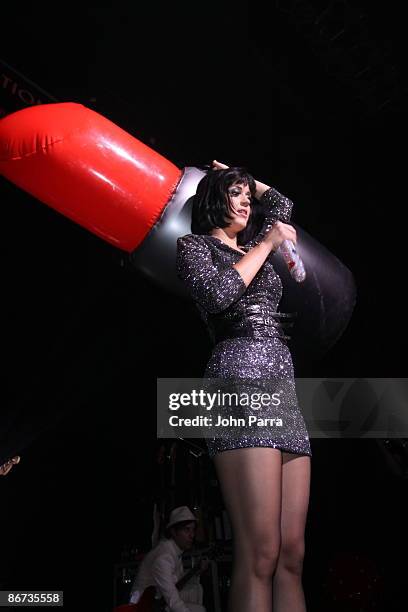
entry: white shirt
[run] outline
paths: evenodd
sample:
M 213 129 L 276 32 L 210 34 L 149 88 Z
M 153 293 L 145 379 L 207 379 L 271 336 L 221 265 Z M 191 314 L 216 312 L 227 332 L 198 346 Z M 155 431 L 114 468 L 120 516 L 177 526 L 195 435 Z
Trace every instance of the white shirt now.
M 131 594 L 130 603 L 137 603 L 142 595 L 143 591 L 150 586 L 155 586 L 163 596 L 171 612 L 189 612 L 190 608 L 185 603 L 181 597 L 179 592 L 175 585 L 185 573 L 183 567 L 182 558 L 183 550 L 179 548 L 173 539 L 162 539 L 157 546 L 147 553 L 140 566 L 131 590 Z

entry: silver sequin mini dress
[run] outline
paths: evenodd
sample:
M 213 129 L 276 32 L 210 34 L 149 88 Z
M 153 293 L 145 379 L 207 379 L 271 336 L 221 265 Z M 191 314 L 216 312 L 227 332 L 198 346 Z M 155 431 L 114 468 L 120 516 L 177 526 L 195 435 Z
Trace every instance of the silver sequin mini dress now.
M 262 409 L 262 423 L 274 423 L 273 427 L 256 423 L 249 425 L 249 416 L 255 413 L 250 407 L 239 407 L 239 414 L 230 407 L 230 414 L 245 418 L 245 427 L 236 428 L 226 427 L 220 429 L 216 436 L 205 438 L 211 459 L 217 453 L 238 448 L 253 447 L 268 447 L 277 448 L 287 452 L 312 456 L 309 437 L 296 393 L 292 358 L 287 343 L 288 337 L 284 331 L 286 314 L 278 312 L 278 306 L 282 296 L 282 281 L 273 266 L 274 253 L 270 254 L 248 287 L 239 273 L 233 266 L 244 254 L 226 244 L 216 237 L 209 235 L 188 234 L 177 240 L 177 275 L 185 284 L 199 311 L 214 345 L 213 351 L 205 369 L 204 378 L 237 381 L 241 380 L 255 389 L 265 389 L 265 381 L 274 381 L 282 392 L 279 408 L 272 406 Z M 239 247 L 246 252 L 260 242 L 276 220 L 289 223 L 294 203 L 271 187 L 259 198 L 265 209 L 265 219 L 260 232 L 249 242 Z M 283 421 L 284 427 L 277 427 L 271 418 Z

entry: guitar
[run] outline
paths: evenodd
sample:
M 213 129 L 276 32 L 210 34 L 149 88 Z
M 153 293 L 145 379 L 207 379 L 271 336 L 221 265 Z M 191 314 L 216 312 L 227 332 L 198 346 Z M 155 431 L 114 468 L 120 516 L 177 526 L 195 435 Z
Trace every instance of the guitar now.
M 142 596 L 137 604 L 136 612 L 164 612 L 167 604 L 163 596 L 158 596 L 156 587 L 152 586 L 148 586 L 143 592 Z M 201 563 L 197 563 L 197 565 L 189 570 L 175 585 L 178 590 L 181 590 L 192 577 L 204 571 L 201 567 Z M 201 551 L 201 555 L 205 553 L 209 559 L 217 559 L 220 555 L 220 550 L 219 545 L 213 545 Z

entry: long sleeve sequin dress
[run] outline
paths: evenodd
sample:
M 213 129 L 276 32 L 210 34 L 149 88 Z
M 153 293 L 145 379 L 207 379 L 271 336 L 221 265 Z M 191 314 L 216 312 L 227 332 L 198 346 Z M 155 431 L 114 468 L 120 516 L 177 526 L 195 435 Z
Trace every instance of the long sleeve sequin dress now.
M 232 435 L 229 427 L 224 428 L 216 437 L 205 439 L 211 459 L 216 453 L 237 448 L 252 447 L 273 447 L 288 452 L 312 456 L 310 442 L 305 422 L 296 395 L 293 364 L 282 322 L 287 315 L 278 312 L 277 308 L 282 296 L 282 281 L 273 266 L 274 252 L 269 255 L 247 288 L 239 272 L 232 266 L 245 255 L 212 235 L 187 234 L 177 240 L 177 275 L 186 285 L 199 311 L 214 345 L 213 351 L 205 369 L 204 378 L 231 379 L 250 379 L 254 381 L 270 380 L 281 381 L 283 391 L 279 407 L 263 408 L 262 416 L 274 418 L 282 417 L 284 427 L 259 427 L 258 423 L 240 429 L 240 433 Z M 263 225 L 259 233 L 251 241 L 240 247 L 246 252 L 260 242 L 277 219 L 286 223 L 290 221 L 293 203 L 274 188 L 269 188 L 260 198 L 266 213 Z M 246 416 L 254 413 L 248 407 Z

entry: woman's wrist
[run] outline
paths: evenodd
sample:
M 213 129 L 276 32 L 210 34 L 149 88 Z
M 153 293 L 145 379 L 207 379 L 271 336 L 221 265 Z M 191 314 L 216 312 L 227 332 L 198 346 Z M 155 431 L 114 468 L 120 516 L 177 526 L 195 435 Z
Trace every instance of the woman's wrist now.
M 255 195 L 258 200 L 259 200 L 264 193 L 271 188 L 267 185 L 262 183 L 259 181 L 255 180 L 256 191 Z
M 258 248 L 263 251 L 266 251 L 268 255 L 272 253 L 275 253 L 277 249 L 273 243 L 270 239 L 265 239 L 265 238 L 254 248 Z

